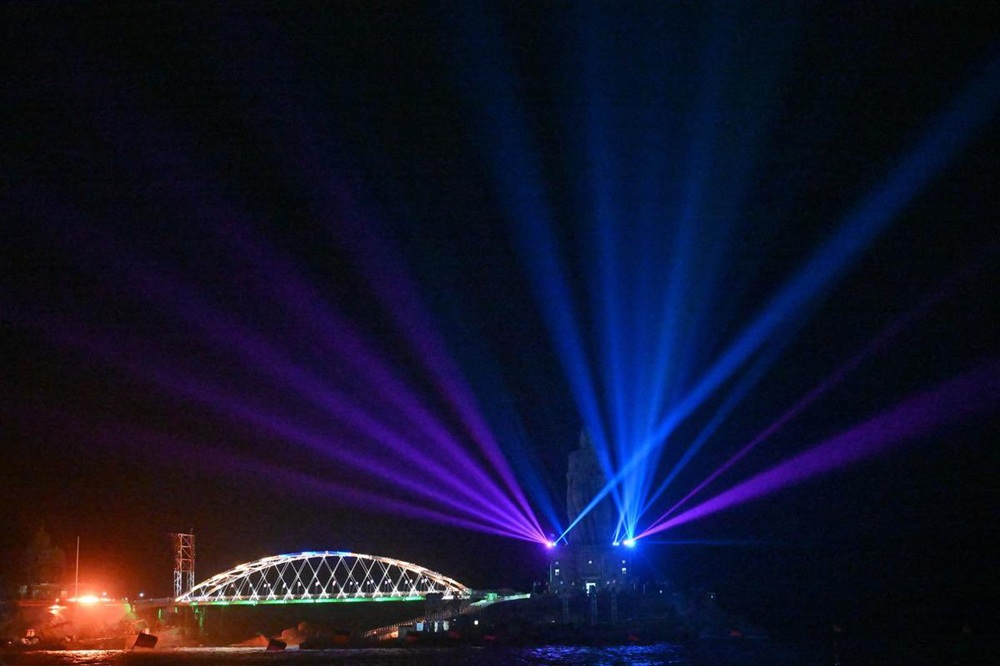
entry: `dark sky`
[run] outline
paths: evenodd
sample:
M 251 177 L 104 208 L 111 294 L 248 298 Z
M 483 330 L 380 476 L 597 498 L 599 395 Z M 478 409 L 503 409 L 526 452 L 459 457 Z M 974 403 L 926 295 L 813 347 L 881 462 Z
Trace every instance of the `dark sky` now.
M 166 593 L 171 576 L 167 532 L 196 529 L 200 577 L 261 556 L 306 549 L 343 548 L 412 560 L 478 586 L 523 585 L 544 570 L 537 546 L 357 508 L 265 471 L 273 464 L 379 490 L 379 482 L 350 476 L 156 381 L 152 367 L 198 378 L 306 425 L 322 418 L 313 406 L 230 352 L 236 329 L 257 336 L 353 396 L 365 389 L 280 302 L 320 302 L 350 323 L 438 413 L 448 413 L 381 301 L 365 265 L 392 265 L 409 275 L 490 418 L 508 419 L 496 431 L 516 433 L 556 503 L 565 496 L 565 459 L 583 424 L 532 291 L 503 200 L 484 151 L 482 114 L 468 83 L 483 74 L 467 49 L 479 39 L 447 3 L 212 3 L 149 3 L 81 9 L 58 3 L 4 2 L 3 195 L 0 283 L 0 549 L 14 555 L 40 524 L 70 553 L 79 534 L 85 560 L 128 593 L 139 587 Z M 712 334 L 691 367 L 702 370 L 888 173 L 998 52 L 998 16 L 982 3 L 911 3 L 888 10 L 818 3 L 737 10 L 738 18 L 716 33 L 723 11 L 683 2 L 679 7 L 588 13 L 512 2 L 472 20 L 500 39 L 524 109 L 558 237 L 574 248 L 588 218 L 580 191 L 584 129 L 578 121 L 580 45 L 597 35 L 612 45 L 606 61 L 613 111 L 606 127 L 626 178 L 639 178 L 629 120 L 663 104 L 663 126 L 677 128 L 679 146 L 707 129 L 689 121 L 711 72 L 722 72 L 707 195 L 717 202 L 740 190 L 712 301 L 700 304 Z M 766 588 L 778 602 L 827 595 L 843 607 L 888 596 L 972 606 L 999 591 L 992 537 L 1000 524 L 996 408 L 888 455 L 660 536 L 733 544 L 647 546 L 642 556 L 671 577 L 750 598 Z M 923 316 L 788 429 L 740 474 L 756 472 L 901 400 L 998 355 L 998 125 L 994 112 L 836 281 L 810 302 L 779 358 L 679 480 L 690 488 L 888 325 L 961 270 L 972 271 Z M 329 201 L 344 190 L 361 202 L 365 227 L 385 246 L 378 257 Z M 309 293 L 263 271 L 249 247 L 287 263 Z M 573 290 L 584 293 L 593 263 L 576 256 L 567 267 Z M 680 429 L 692 437 L 725 396 L 720 393 Z M 654 93 L 641 72 L 657 66 L 676 69 Z M 737 142 L 755 145 L 753 168 L 741 170 Z M 705 60 L 714 34 L 727 61 Z

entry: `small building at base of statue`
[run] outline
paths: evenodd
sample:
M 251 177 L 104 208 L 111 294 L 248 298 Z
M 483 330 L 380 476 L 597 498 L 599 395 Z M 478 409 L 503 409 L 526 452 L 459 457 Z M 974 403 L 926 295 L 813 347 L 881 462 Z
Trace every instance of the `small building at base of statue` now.
M 577 544 L 569 543 L 552 548 L 549 566 L 549 590 L 553 593 L 569 593 L 578 592 L 591 593 L 603 591 L 626 591 L 633 587 L 634 581 L 629 550 L 623 547 Z

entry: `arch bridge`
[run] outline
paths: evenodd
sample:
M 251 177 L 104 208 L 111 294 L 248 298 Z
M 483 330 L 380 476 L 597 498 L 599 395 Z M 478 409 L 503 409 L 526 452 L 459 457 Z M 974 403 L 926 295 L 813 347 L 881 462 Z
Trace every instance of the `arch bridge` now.
M 175 599 L 175 603 L 197 606 L 206 605 L 239 605 L 352 602 L 407 601 L 425 600 L 428 595 L 440 595 L 444 599 L 470 599 L 473 593 L 468 587 L 448 577 L 418 565 L 390 558 L 342 551 L 307 551 L 298 553 L 278 555 L 239 565 L 227 571 L 211 577 Z

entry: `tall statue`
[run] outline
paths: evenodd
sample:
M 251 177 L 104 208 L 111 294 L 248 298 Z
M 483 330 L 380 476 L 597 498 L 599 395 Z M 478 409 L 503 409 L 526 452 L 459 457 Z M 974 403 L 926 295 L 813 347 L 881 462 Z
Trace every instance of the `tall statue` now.
M 606 481 L 604 473 L 600 466 L 593 443 L 588 433 L 584 430 L 581 434 L 579 448 L 570 453 L 568 460 L 567 487 L 567 515 L 571 522 L 575 519 L 605 487 Z M 611 541 L 616 525 L 614 507 L 610 496 L 606 495 L 569 533 L 568 538 L 571 543 L 585 545 L 607 545 Z

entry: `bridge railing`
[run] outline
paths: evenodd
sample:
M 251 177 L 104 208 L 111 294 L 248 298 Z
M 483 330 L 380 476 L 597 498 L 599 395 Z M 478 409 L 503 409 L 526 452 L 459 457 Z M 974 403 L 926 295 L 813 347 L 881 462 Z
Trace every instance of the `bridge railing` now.
M 400 622 L 369 630 L 362 634 L 363 638 L 382 641 L 396 639 L 400 628 L 421 623 L 432 623 L 438 621 L 450 620 L 454 617 L 478 613 L 488 606 L 497 603 L 526 599 L 532 597 L 530 593 L 471 592 L 470 597 L 462 600 L 461 605 L 457 611 L 450 609 L 445 609 L 409 620 Z

